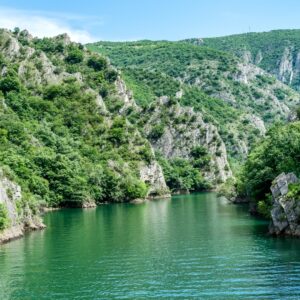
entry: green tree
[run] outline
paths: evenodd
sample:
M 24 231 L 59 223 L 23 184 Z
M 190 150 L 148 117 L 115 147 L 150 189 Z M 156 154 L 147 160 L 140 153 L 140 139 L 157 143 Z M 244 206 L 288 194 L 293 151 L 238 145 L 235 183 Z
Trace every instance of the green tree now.
M 68 52 L 68 54 L 65 59 L 66 62 L 70 64 L 77 64 L 83 61 L 83 53 L 80 49 L 73 47 L 71 47 Z
M 272 128 L 268 133 L 266 137 L 250 154 L 245 164 L 241 173 L 238 187 L 239 193 L 248 197 L 255 202 L 265 199 L 266 195 L 270 192 L 270 188 L 273 180 L 282 172 L 294 172 L 298 175 L 300 175 L 300 122 L 295 122 L 284 126 L 278 125 Z
M 15 91 L 19 92 L 21 88 L 20 80 L 18 78 L 14 73 L 10 73 L 12 74 L 7 74 L 4 78 L 0 80 L 0 91 L 1 89 L 3 93 L 6 94 L 11 91 Z
M 96 71 L 101 71 L 107 68 L 108 64 L 106 59 L 103 57 L 94 55 L 89 58 L 87 62 L 87 65 L 92 68 Z
M 0 231 L 6 228 L 9 224 L 8 213 L 7 209 L 3 203 L 0 203 Z

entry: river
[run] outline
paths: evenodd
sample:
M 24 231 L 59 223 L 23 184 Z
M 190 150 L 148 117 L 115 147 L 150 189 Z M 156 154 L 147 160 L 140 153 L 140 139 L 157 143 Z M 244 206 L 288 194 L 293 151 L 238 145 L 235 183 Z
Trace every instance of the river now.
M 119 204 L 103 205 L 95 209 L 82 210 L 78 209 L 69 209 L 52 212 L 45 215 L 46 230 L 26 234 L 24 238 L 0 246 L 0 299 L 152 299 L 300 299 L 300 240 L 288 238 L 274 238 L 267 236 L 267 223 L 249 216 L 246 206 L 232 205 L 219 198 L 213 193 L 174 196 L 171 200 L 150 201 L 139 205 L 129 204 Z

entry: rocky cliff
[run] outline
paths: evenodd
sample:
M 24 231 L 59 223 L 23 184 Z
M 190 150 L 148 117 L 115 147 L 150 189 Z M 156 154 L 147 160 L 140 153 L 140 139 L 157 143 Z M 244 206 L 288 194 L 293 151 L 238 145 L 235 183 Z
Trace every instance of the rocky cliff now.
M 150 164 L 144 164 L 144 165 L 140 167 L 140 177 L 145 183 L 149 185 L 149 189 L 146 197 L 149 199 L 162 198 L 167 198 L 171 197 L 170 191 L 166 184 L 162 168 L 161 167 L 156 161 L 154 161 Z
M 142 162 L 139 166 L 140 179 L 148 185 L 149 189 L 147 194 L 147 198 L 166 197 L 170 197 L 170 191 L 166 184 L 162 168 L 157 161 L 154 160 L 149 163 Z M 119 113 L 125 116 L 127 115 L 128 111 L 133 112 L 137 114 L 141 113 L 141 108 L 138 107 L 134 99 L 131 91 L 127 87 L 125 83 L 119 75 L 115 83 L 117 94 L 119 98 L 122 102 L 122 105 L 119 109 Z M 152 144 L 147 141 L 147 145 L 152 156 L 155 157 L 154 149 Z M 136 134 L 140 140 L 143 130 L 139 129 L 141 130 L 136 130 Z
M 197 38 L 186 41 L 201 46 L 206 46 L 225 51 L 231 52 L 240 57 L 247 63 L 251 63 L 256 65 L 268 72 L 274 75 L 278 79 L 284 83 L 298 90 L 300 89 L 299 81 L 300 77 L 300 49 L 299 44 L 300 38 L 300 31 L 296 29 L 297 30 L 275 30 L 267 32 L 241 34 L 215 38 L 202 39 L 199 43 Z
M 156 160 L 153 149 L 136 124 L 129 119 L 127 111 L 131 110 L 138 114 L 139 110 L 130 92 L 120 77 L 117 70 L 111 66 L 105 57 L 91 53 L 83 45 L 74 43 L 65 35 L 42 39 L 34 38 L 26 31 L 10 31 L 3 28 L 0 32 L 0 137 L 1 141 L 0 154 L 0 166 L 7 165 L 37 203 L 44 202 L 49 206 L 73 206 L 88 207 L 104 201 L 129 201 L 135 197 L 169 194 L 161 168 Z M 77 186 L 82 186 L 79 192 Z
M 272 194 L 273 198 L 273 203 L 271 211 L 271 222 L 269 230 L 271 234 L 280 235 L 282 234 L 296 236 L 300 237 L 300 201 L 294 197 L 289 194 L 289 186 L 300 182 L 293 172 L 288 174 L 282 173 L 274 180 L 271 189 Z
M 203 168 L 203 173 L 206 179 L 212 182 L 224 182 L 228 178 L 233 176 L 227 159 L 226 147 L 215 126 L 209 123 L 205 123 L 201 112 L 195 112 L 192 107 L 183 107 L 178 104 L 173 102 L 167 97 L 162 97 L 145 113 L 148 117 L 145 127 L 145 131 L 148 136 L 151 143 L 155 150 L 161 152 L 165 158 L 191 158 L 191 153 L 194 148 L 198 146 L 202 146 L 207 150 L 210 155 L 210 160 L 208 168 Z M 154 132 L 157 125 L 161 125 L 161 131 L 158 135 Z
M 37 213 L 36 208 L 30 207 L 29 203 L 28 203 L 22 199 L 22 194 L 21 187 L 9 179 L 4 174 L 3 170 L 0 169 L 0 244 L 19 237 L 23 235 L 26 230 L 33 230 L 40 229 L 44 228 L 42 221 Z
M 122 70 L 123 77 L 126 83 L 131 90 L 138 106 L 147 106 L 156 101 L 160 97 L 177 98 L 180 105 L 201 113 L 206 123 L 216 127 L 225 145 L 228 154 L 233 160 L 244 161 L 252 147 L 274 121 L 287 120 L 300 101 L 300 97 L 297 92 L 275 78 L 262 67 L 265 60 L 265 54 L 262 50 L 253 57 L 252 52 L 245 47 L 241 47 L 243 52 L 236 56 L 222 50 L 230 50 L 230 46 L 222 48 L 223 42 L 227 46 L 227 39 L 198 39 L 178 42 L 156 41 L 141 41 L 124 43 L 101 42 L 86 46 L 90 49 L 108 56 L 114 66 Z M 286 76 L 291 63 L 282 62 L 282 76 Z M 217 51 L 203 46 L 207 45 L 223 51 Z
M 268 66 L 268 71 L 274 75 L 279 80 L 285 84 L 292 86 L 299 90 L 299 85 L 298 83 L 300 71 L 300 51 L 295 51 L 293 46 L 287 46 L 282 49 L 280 53 L 277 54 L 278 56 L 276 63 L 272 66 Z M 245 49 L 245 52 L 241 54 L 242 58 L 244 59 L 246 63 L 251 63 L 259 66 L 264 63 L 268 59 L 264 57 L 270 55 L 259 50 L 256 55 L 252 53 Z M 274 49 L 274 51 L 278 49 Z
M 91 53 L 83 45 L 74 43 L 65 35 L 41 39 L 34 38 L 26 31 L 12 31 L 1 29 L 0 37 L 0 167 L 11 171 L 13 181 L 3 175 L 0 179 L 0 219 L 1 241 L 5 241 L 22 235 L 26 229 L 35 229 L 43 227 L 38 215 L 42 207 L 94 207 L 97 203 L 131 201 L 138 198 L 170 197 L 170 191 L 166 184 L 162 169 L 155 157 L 151 144 L 143 135 L 143 131 L 129 119 L 129 110 L 137 114 L 141 110 L 137 106 L 130 91 L 120 77 L 117 70 L 111 66 L 105 57 Z

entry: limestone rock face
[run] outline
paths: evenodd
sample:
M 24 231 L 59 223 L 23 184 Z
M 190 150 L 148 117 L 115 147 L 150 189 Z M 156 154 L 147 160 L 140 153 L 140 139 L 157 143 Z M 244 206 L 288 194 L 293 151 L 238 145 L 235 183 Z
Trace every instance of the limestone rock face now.
M 248 116 L 248 120 L 252 123 L 255 128 L 257 128 L 262 136 L 265 135 L 266 131 L 266 129 L 264 121 L 259 117 L 253 114 L 249 115 Z
M 69 45 L 70 43 L 71 45 L 71 40 L 70 36 L 66 33 L 62 34 L 61 34 L 56 37 L 57 40 L 62 41 L 65 46 Z
M 263 56 L 261 51 L 259 50 L 255 58 L 254 64 L 255 63 L 257 65 L 259 65 L 263 59 Z
M 11 225 L 12 226 L 17 225 L 18 221 L 18 215 L 17 211 L 16 206 L 17 201 L 21 200 L 21 187 L 18 185 L 9 180 L 8 178 L 4 176 L 2 169 L 0 172 L 0 203 L 7 209 L 9 221 Z
M 271 190 L 273 198 L 273 206 L 271 212 L 271 216 L 272 220 L 269 229 L 271 234 L 275 234 L 278 235 L 283 234 L 296 236 L 300 236 L 300 203 L 294 199 L 287 197 L 289 184 L 291 184 L 299 182 L 298 178 L 296 177 L 294 173 L 287 173 L 289 174 L 282 173 L 275 179 L 272 185 Z
M 51 84 L 59 84 L 65 79 L 70 77 L 76 79 L 80 83 L 82 83 L 82 75 L 79 73 L 70 74 L 66 72 L 60 72 L 58 68 L 53 65 L 46 53 L 42 52 L 38 55 L 34 48 L 20 43 L 17 38 L 12 35 L 10 31 L 4 29 L 0 29 L 0 51 L 6 58 L 12 62 L 19 62 L 18 74 L 23 83 L 28 86 L 38 85 L 42 83 Z M 65 46 L 71 43 L 70 38 L 65 34 L 56 37 L 55 39 L 60 40 Z M 25 30 L 18 34 L 29 41 L 32 40 L 32 36 Z M 5 67 L 1 71 L 1 76 L 5 75 Z M 35 65 L 37 61 L 39 65 Z
M 287 48 L 285 48 L 284 52 L 281 59 L 278 72 L 278 79 L 285 83 L 291 84 L 291 83 L 293 79 L 293 60 L 292 53 L 291 49 Z
M 250 51 L 244 51 L 242 54 L 242 58 L 245 63 L 251 63 L 252 61 L 252 55 Z
M 236 75 L 235 79 L 240 82 L 247 84 L 251 81 L 255 79 L 256 75 L 261 75 L 265 73 L 259 68 L 253 65 L 244 63 L 239 63 L 241 64 L 238 64 L 239 71 Z
M 7 212 L 8 222 L 8 226 L 2 231 L 0 231 L 0 244 L 16 238 L 21 237 L 26 229 L 38 229 L 45 228 L 40 218 L 32 213 L 31 209 L 27 206 L 20 209 L 17 208 L 18 204 L 21 200 L 22 196 L 21 187 L 13 182 L 5 176 L 2 170 L 0 168 L 0 203 L 4 208 Z
M 299 87 L 299 84 L 296 84 L 300 74 L 300 52 L 297 51 L 293 45 L 291 45 L 284 48 L 280 55 L 276 65 L 272 66 L 269 71 L 274 75 L 277 79 L 286 84 L 295 86 L 298 91 Z M 263 61 L 267 55 L 267 53 L 262 53 L 262 50 L 259 50 L 256 55 L 252 52 L 245 50 L 238 54 L 246 64 L 250 63 L 260 66 Z
M 52 63 L 48 58 L 45 53 L 41 53 L 40 56 L 40 60 L 42 64 L 42 74 L 47 83 L 55 83 L 58 81 L 57 77 L 54 73 L 55 68 Z
M 1 29 L 0 34 L 1 38 L 0 47 L 1 52 L 7 57 L 11 59 L 19 55 L 20 51 L 20 45 L 17 39 L 11 35 L 9 31 L 4 29 Z
M 162 170 L 161 166 L 155 161 L 152 161 L 150 165 L 144 164 L 140 169 L 140 179 L 146 183 L 149 187 L 147 198 L 151 198 L 170 197 L 170 192 L 166 184 L 164 176 Z
M 183 107 L 179 105 L 170 106 L 168 97 L 161 97 L 158 101 L 155 110 L 153 111 L 145 127 L 146 134 L 150 134 L 152 129 L 156 124 L 160 124 L 163 111 L 167 109 L 169 118 L 162 135 L 158 138 L 150 139 L 153 148 L 161 153 L 167 158 L 189 158 L 192 149 L 197 146 L 204 146 L 208 151 L 212 158 L 210 171 L 205 171 L 204 174 L 208 180 L 219 180 L 223 182 L 228 178 L 232 176 L 232 173 L 227 158 L 226 147 L 215 126 L 209 123 L 205 123 L 201 113 L 196 111 L 191 107 Z M 186 121 L 181 121 L 183 117 Z
M 120 113 L 122 113 L 127 109 L 132 106 L 135 110 L 139 111 L 139 109 L 134 99 L 131 91 L 127 89 L 125 82 L 119 77 L 118 77 L 115 83 L 116 88 L 119 98 L 124 102 L 124 106 L 121 108 Z
M 170 197 L 170 191 L 166 184 L 162 169 L 158 162 L 154 160 L 149 164 L 144 163 L 139 167 L 140 175 L 140 179 L 148 185 L 149 189 L 148 193 L 147 198 L 153 198 Z M 119 97 L 123 102 L 124 104 L 120 111 L 121 114 L 125 113 L 129 107 L 133 108 L 133 109 L 138 112 L 141 110 L 137 105 L 131 91 L 127 89 L 125 82 L 119 77 L 118 77 L 115 83 L 116 89 Z M 141 133 L 136 131 L 136 135 L 140 137 Z M 154 154 L 154 149 L 150 145 L 153 156 Z

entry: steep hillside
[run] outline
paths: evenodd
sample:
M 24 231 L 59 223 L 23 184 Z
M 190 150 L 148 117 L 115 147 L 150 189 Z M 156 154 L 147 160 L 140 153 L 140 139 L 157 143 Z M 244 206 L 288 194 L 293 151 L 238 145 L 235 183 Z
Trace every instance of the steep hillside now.
M 226 181 L 232 174 L 227 158 L 227 152 L 223 141 L 220 136 L 216 127 L 209 122 L 205 122 L 202 113 L 194 110 L 192 107 L 184 107 L 180 105 L 178 101 L 163 96 L 151 104 L 149 108 L 144 109 L 144 117 L 141 119 L 146 135 L 161 158 L 160 161 L 165 171 L 166 179 L 172 189 L 177 181 L 176 176 L 177 171 L 176 166 L 183 164 L 188 160 L 195 171 L 195 177 L 202 175 L 197 173 L 200 169 L 204 178 L 208 181 L 201 180 L 197 183 L 198 187 L 185 185 L 186 184 L 179 185 L 180 189 L 196 189 L 207 188 L 207 184 L 217 184 Z
M 121 114 L 113 109 L 116 104 L 120 110 L 135 104 L 129 103 L 117 71 L 110 66 L 104 57 L 88 52 L 82 45 L 72 43 L 65 34 L 52 39 L 34 39 L 26 32 L 0 30 L 0 166 L 1 170 L 0 187 L 1 196 L 0 203 L 0 229 L 18 225 L 31 227 L 27 219 L 32 219 L 43 207 L 70 206 L 93 207 L 96 203 L 129 201 L 138 198 L 161 196 L 169 194 L 160 165 L 156 161 L 152 147 L 136 127 Z
M 293 117 L 292 111 L 299 102 L 299 94 L 257 67 L 246 63 L 231 54 L 182 42 L 171 42 L 99 43 L 88 46 L 89 50 L 80 44 L 72 43 L 66 35 L 41 39 L 34 38 L 26 31 L 0 30 L 0 186 L 0 232 L 12 228 L 12 236 L 6 234 L 6 239 L 22 234 L 25 229 L 43 227 L 38 215 L 43 208 L 67 206 L 88 207 L 105 202 L 125 202 L 137 199 L 168 196 L 171 192 L 209 189 L 216 187 L 232 176 L 236 167 L 247 155 L 252 146 L 262 137 L 271 123 Z M 105 56 L 110 58 L 111 64 Z
M 163 168 L 163 172 L 166 178 L 168 187 L 174 192 L 182 190 L 191 191 L 207 189 L 216 187 L 232 175 L 230 167 L 228 163 L 226 150 L 216 127 L 204 120 L 200 111 L 194 111 L 193 108 L 185 108 L 180 105 L 178 99 L 165 97 L 161 97 L 147 106 L 142 107 L 137 105 L 130 90 L 128 90 L 124 82 L 120 80 L 117 83 L 119 93 L 125 100 L 125 105 L 121 108 L 117 101 L 107 105 L 114 112 L 124 116 L 134 125 L 139 129 L 142 135 L 150 141 L 152 146 L 156 152 L 156 157 Z M 202 165 L 199 161 L 203 161 Z
M 275 121 L 284 120 L 290 116 L 292 110 L 300 100 L 299 94 L 256 66 L 244 62 L 231 54 L 182 42 L 165 42 L 140 41 L 123 43 L 100 42 L 87 47 L 108 56 L 113 64 L 122 70 L 122 74 L 128 86 L 133 92 L 134 97 L 140 106 L 145 107 L 154 102 L 157 97 L 165 96 L 177 99 L 181 106 L 190 107 L 202 114 L 204 121 L 216 126 L 231 158 L 240 160 L 245 158 L 249 150 L 256 140 L 265 133 L 266 127 Z
M 283 234 L 300 236 L 300 184 L 298 179 L 300 175 L 300 122 L 296 121 L 285 125 L 278 125 L 273 127 L 268 133 L 264 141 L 255 147 L 249 156 L 239 176 L 236 187 L 238 197 L 246 198 L 251 204 L 252 211 L 261 215 L 271 220 L 270 227 L 270 233 L 275 234 Z
M 244 61 L 252 63 L 260 67 L 266 71 L 276 76 L 276 78 L 298 90 L 300 89 L 300 30 L 274 30 L 274 31 L 258 33 L 249 33 L 215 38 L 195 39 L 187 40 L 190 42 L 197 45 L 205 46 L 224 51 L 230 52 L 244 59 Z

